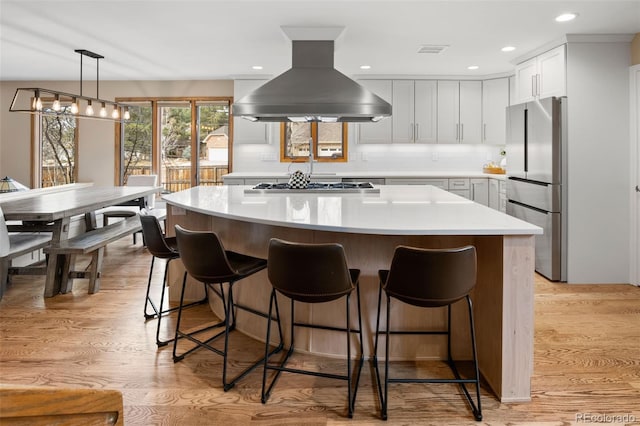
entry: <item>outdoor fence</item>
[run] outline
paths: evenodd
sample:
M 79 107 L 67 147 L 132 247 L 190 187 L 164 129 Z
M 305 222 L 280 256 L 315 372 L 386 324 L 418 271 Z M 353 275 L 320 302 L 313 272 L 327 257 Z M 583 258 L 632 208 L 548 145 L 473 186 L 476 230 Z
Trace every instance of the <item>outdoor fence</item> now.
M 189 166 L 163 166 L 161 171 L 162 181 L 160 184 L 164 188 L 164 192 L 177 192 L 191 187 L 191 178 L 192 168 Z M 206 165 L 199 168 L 199 184 L 205 186 L 214 186 L 223 184 L 222 176 L 228 173 L 228 166 L 224 165 Z M 73 180 L 69 181 L 68 172 L 65 168 L 50 166 L 42 166 L 42 186 L 47 187 L 69 183 L 73 183 Z M 143 166 L 129 169 L 129 175 L 150 174 L 150 168 Z

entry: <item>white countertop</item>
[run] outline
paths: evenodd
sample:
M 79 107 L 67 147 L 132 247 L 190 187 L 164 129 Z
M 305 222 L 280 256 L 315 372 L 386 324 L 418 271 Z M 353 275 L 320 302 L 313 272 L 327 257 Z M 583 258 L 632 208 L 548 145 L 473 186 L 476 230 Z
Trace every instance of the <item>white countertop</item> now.
M 339 232 L 391 235 L 523 235 L 542 234 L 541 228 L 430 185 L 380 185 L 380 194 L 355 194 L 351 193 L 321 194 L 316 193 L 274 194 L 245 194 L 244 190 L 252 186 L 226 185 L 224 186 L 198 187 L 162 196 L 168 204 L 205 214 L 250 222 L 279 226 Z
M 319 172 L 312 174 L 312 177 L 317 179 L 328 178 L 426 178 L 480 178 L 485 177 L 503 180 L 507 177 L 503 174 L 490 174 L 479 171 L 380 171 L 372 171 L 370 172 Z M 223 176 L 223 178 L 264 178 L 269 179 L 288 178 L 289 174 L 285 172 L 233 172 Z M 306 164 L 301 167 L 305 170 Z

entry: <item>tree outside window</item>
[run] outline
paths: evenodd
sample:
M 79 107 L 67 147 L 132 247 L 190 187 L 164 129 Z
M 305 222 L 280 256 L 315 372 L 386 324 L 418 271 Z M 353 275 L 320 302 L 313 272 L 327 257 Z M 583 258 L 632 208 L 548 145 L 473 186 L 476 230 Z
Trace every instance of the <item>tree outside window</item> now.
M 40 114 L 40 163 L 41 187 L 48 187 L 72 183 L 76 182 L 77 176 L 76 170 L 77 144 L 77 123 L 75 118 L 66 114 L 62 113 L 58 115 Z M 50 114 L 54 111 L 48 111 Z

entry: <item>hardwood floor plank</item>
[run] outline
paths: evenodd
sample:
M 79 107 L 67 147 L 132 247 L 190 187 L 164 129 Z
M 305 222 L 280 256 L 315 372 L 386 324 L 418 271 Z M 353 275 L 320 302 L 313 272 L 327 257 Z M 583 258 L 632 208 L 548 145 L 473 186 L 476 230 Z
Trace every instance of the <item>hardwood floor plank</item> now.
M 123 239 L 107 247 L 100 293 L 87 295 L 88 280 L 76 280 L 72 293 L 46 299 L 42 297 L 43 277 L 16 276 L 0 304 L 0 383 L 107 389 L 116 389 L 123 393 L 126 425 L 388 425 L 477 425 L 457 388 L 452 385 L 389 385 L 389 421 L 379 420 L 379 405 L 370 360 L 364 363 L 354 418 L 347 418 L 346 389 L 343 383 L 314 377 L 283 374 L 267 405 L 260 402 L 262 370 L 258 368 L 226 393 L 221 388 L 222 359 L 209 351 L 198 350 L 177 364 L 172 361 L 172 345 L 158 349 L 155 344 L 156 321 L 144 321 L 143 306 L 150 258 L 144 247 L 132 245 L 130 239 Z M 583 425 L 576 417 L 582 413 L 634 416 L 630 424 L 640 423 L 640 289 L 629 285 L 572 285 L 552 283 L 537 275 L 535 281 L 535 337 L 531 403 L 502 404 L 483 387 L 483 425 Z M 263 345 L 246 336 L 236 335 L 232 337 L 231 371 L 238 370 L 262 355 Z M 341 372 L 345 368 L 343 360 L 296 353 L 291 361 L 300 367 Z M 448 371 L 441 362 L 394 363 L 394 372 L 403 374 L 445 375 Z M 193 326 L 216 319 L 206 305 L 190 308 L 185 320 Z M 163 319 L 162 335 L 171 336 L 175 322 L 175 315 Z M 162 267 L 155 267 L 154 283 L 162 280 Z

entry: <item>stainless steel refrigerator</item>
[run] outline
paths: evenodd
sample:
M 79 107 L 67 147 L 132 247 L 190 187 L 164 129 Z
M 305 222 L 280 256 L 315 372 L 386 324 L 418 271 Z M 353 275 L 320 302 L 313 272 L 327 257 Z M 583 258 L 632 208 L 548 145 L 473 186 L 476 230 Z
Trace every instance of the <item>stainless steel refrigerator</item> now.
M 552 281 L 566 281 L 566 249 L 567 245 L 566 208 L 567 203 L 566 178 L 566 97 L 541 99 L 507 107 L 507 141 L 506 145 L 507 167 L 507 214 L 539 226 L 543 228 L 543 235 L 536 235 L 535 254 L 535 270 Z

